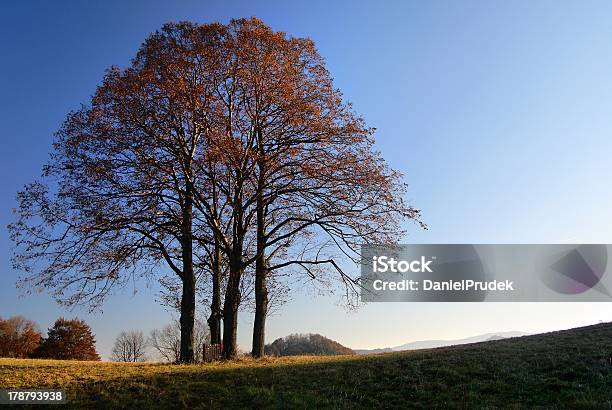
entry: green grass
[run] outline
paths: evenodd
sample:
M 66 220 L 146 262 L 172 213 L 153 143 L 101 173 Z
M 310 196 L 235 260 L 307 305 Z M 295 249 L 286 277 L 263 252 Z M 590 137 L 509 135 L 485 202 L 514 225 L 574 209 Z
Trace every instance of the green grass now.
M 240 361 L 198 365 L 131 364 L 34 360 L 0 359 L 0 387 L 5 388 L 65 388 L 68 393 L 68 407 L 143 408 L 153 407 L 174 408 L 260 408 L 279 407 L 302 408 L 385 408 L 408 407 L 451 408 L 610 408 L 612 404 L 612 324 L 602 324 L 561 332 L 444 348 L 367 356 L 299 357 Z

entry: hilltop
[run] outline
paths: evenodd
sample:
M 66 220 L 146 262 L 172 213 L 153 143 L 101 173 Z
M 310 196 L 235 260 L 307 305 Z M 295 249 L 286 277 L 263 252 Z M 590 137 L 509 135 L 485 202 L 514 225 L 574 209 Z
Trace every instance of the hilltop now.
M 227 407 L 231 408 L 276 407 L 424 407 L 450 408 L 517 407 L 607 408 L 612 401 L 612 324 L 608 323 L 551 333 L 432 349 L 363 356 L 299 356 L 196 365 L 131 364 L 34 360 L 0 359 L 0 387 L 27 388 L 53 387 L 68 389 L 69 406 L 142 407 Z
M 265 351 L 266 355 L 277 356 L 320 355 L 351 355 L 355 353 L 352 349 L 344 346 L 337 342 L 319 334 L 293 334 L 282 338 L 278 338 L 272 343 L 265 346 Z

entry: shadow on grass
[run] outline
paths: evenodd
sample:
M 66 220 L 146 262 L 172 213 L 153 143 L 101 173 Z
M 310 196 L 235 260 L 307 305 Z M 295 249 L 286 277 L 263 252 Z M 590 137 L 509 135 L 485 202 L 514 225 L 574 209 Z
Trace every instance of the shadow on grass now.
M 608 408 L 612 402 L 612 324 L 603 324 L 569 331 L 443 348 L 369 356 L 322 359 L 302 358 L 286 361 L 253 361 L 217 365 L 163 366 L 156 370 L 154 365 L 143 366 L 141 371 L 126 368 L 125 374 L 72 380 L 64 386 L 68 390 L 70 407 L 155 408 L 341 408 L 349 407 L 386 408 L 408 407 L 465 408 L 533 407 L 560 408 Z

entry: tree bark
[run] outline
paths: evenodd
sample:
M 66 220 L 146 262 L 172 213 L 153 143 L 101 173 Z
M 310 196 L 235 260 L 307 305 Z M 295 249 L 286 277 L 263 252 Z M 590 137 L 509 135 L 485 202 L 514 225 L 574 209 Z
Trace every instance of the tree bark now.
M 256 250 L 257 254 L 255 272 L 255 300 L 256 304 L 254 321 L 252 345 L 252 357 L 264 357 L 265 335 L 265 325 L 267 313 L 268 301 L 267 276 L 268 271 L 266 261 L 266 234 L 265 225 L 266 223 L 265 210 L 266 205 L 263 198 L 266 176 L 262 134 L 261 129 L 258 129 L 258 146 L 260 157 L 258 163 L 259 174 L 258 177 L 256 207 Z
M 265 345 L 265 324 L 266 320 L 268 303 L 267 274 L 267 267 L 264 261 L 260 261 L 259 257 L 256 262 L 255 296 L 256 304 L 253 333 L 252 348 L 252 357 L 263 357 L 265 353 L 264 349 Z
M 182 214 L 182 238 L 181 242 L 182 252 L 183 271 L 181 279 L 183 284 L 181 302 L 181 311 L 180 322 L 181 326 L 180 357 L 179 361 L 182 363 L 192 363 L 195 359 L 193 341 L 195 317 L 195 275 L 193 263 L 192 206 L 193 208 L 192 188 L 189 183 L 186 190 Z
M 195 317 L 195 281 L 192 270 L 192 273 L 183 279 L 183 287 L 181 303 L 181 314 L 180 318 L 181 330 L 180 353 L 180 362 L 185 363 L 190 363 L 194 362 L 194 354 L 193 337 Z
M 229 273 L 228 278 L 224 301 L 223 318 L 223 354 L 225 359 L 234 359 L 237 355 L 237 335 L 238 311 L 241 300 L 241 291 L 240 287 L 244 269 L 243 260 L 243 249 L 246 232 L 244 224 L 244 214 L 242 193 L 244 178 L 243 170 L 239 169 L 235 175 L 236 180 L 234 189 L 233 202 L 236 206 L 233 210 L 233 219 L 232 242 L 233 248 L 228 256 Z
M 230 263 L 230 273 L 225 296 L 223 314 L 223 356 L 227 359 L 234 359 L 237 355 L 237 336 L 238 314 L 238 310 L 240 302 L 240 290 L 241 268 L 236 269 L 235 263 Z
M 214 236 L 211 268 L 212 284 L 212 298 L 210 307 L 211 311 L 208 321 L 211 339 L 210 344 L 221 344 L 221 321 L 222 315 L 221 308 L 221 281 L 223 274 L 221 243 L 219 233 L 215 231 Z M 217 188 L 216 174 L 215 165 L 209 161 L 208 165 L 211 177 L 212 206 L 215 221 L 219 221 L 219 216 L 218 212 L 219 206 L 219 196 Z
M 222 274 L 221 269 L 221 253 L 217 239 L 215 242 L 215 248 L 213 257 L 212 276 L 212 298 L 210 307 L 211 309 L 211 313 L 208 322 L 211 337 L 210 344 L 221 344 L 221 278 Z

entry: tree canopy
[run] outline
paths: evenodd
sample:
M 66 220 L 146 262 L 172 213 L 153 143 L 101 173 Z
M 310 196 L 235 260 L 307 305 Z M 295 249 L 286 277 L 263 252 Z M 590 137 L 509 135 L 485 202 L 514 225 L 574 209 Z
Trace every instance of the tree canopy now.
M 127 362 L 144 362 L 147 358 L 147 354 L 146 350 L 147 346 L 146 340 L 142 331 L 122 331 L 116 339 L 113 347 L 111 359 L 114 361 Z
M 302 274 L 314 281 L 336 276 L 345 286 L 347 298 L 359 292 L 358 278 L 340 268 L 342 259 L 357 261 L 361 243 L 394 243 L 404 235 L 403 220 L 419 221 L 419 211 L 403 202 L 406 189 L 401 174 L 389 167 L 374 146 L 374 132 L 337 90 L 312 40 L 275 31 L 256 18 L 233 20 L 228 24 L 169 23 L 146 39 L 128 68 L 110 67 L 89 104 L 70 114 L 56 135 L 52 153 L 41 180 L 29 184 L 18 196 L 17 220 L 9 227 L 17 248 L 13 264 L 28 273 L 21 283 L 29 288 L 52 289 L 60 303 L 99 306 L 114 288 L 143 278 L 160 280 L 177 294 L 181 328 L 180 362 L 194 361 L 194 325 L 198 284 L 204 284 L 210 295 L 210 328 L 212 341 L 221 341 L 221 318 L 225 356 L 235 357 L 238 311 L 244 300 L 244 281 L 252 276 L 255 301 L 253 356 L 264 354 L 264 333 L 269 301 L 269 285 L 277 274 Z
M 76 319 L 69 319 L 59 318 L 49 330 L 47 336 L 33 354 L 34 357 L 64 360 L 100 361 L 100 357 L 96 351 L 95 342 L 95 338 L 88 324 L 82 320 Z
M 37 348 L 40 344 L 42 337 L 37 325 L 33 322 L 21 316 L 15 316 L 8 319 L 4 319 L 0 318 L 0 357 L 28 358 Z

